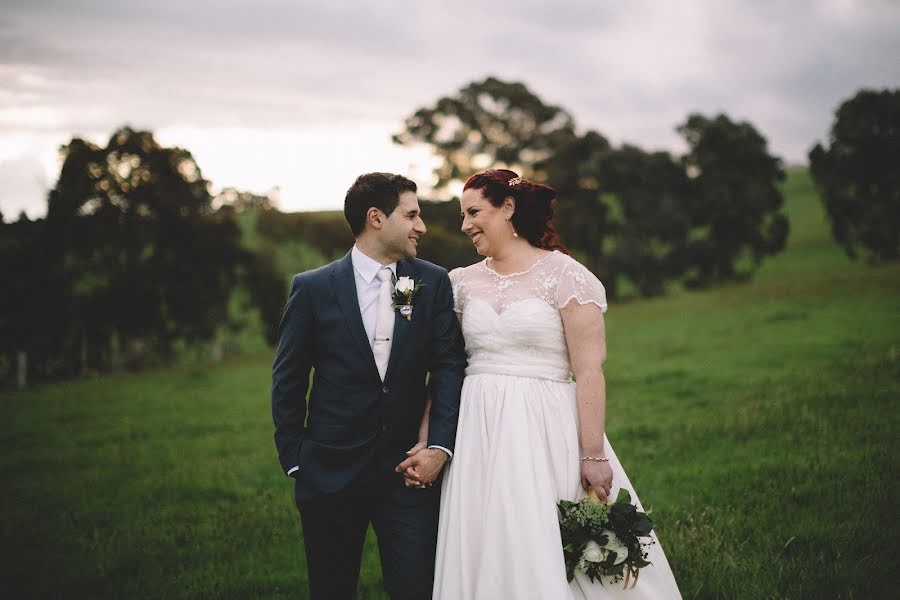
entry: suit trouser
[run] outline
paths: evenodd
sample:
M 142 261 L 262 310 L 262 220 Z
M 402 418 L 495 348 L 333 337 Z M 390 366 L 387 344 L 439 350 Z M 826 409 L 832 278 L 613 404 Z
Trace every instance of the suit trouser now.
M 405 488 L 401 475 L 392 473 L 353 484 L 347 489 L 335 494 L 320 496 L 299 505 L 306 555 L 311 599 L 316 600 L 341 600 L 355 598 L 365 537 L 370 522 L 377 536 L 385 590 L 393 600 L 422 600 L 431 598 L 433 581 L 440 495 L 440 479 L 430 488 Z

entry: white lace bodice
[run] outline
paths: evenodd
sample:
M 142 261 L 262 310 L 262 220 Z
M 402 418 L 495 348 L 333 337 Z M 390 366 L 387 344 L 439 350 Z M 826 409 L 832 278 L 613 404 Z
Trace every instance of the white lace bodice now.
M 462 326 L 469 363 L 466 375 L 485 373 L 516 375 L 568 381 L 571 376 L 567 345 L 559 311 L 573 301 L 581 305 L 592 303 L 605 313 L 607 306 L 605 291 L 599 280 L 585 267 L 567 255 L 556 251 L 545 255 L 526 271 L 502 276 L 491 269 L 489 259 L 464 268 L 457 268 L 450 272 L 456 311 L 462 314 Z

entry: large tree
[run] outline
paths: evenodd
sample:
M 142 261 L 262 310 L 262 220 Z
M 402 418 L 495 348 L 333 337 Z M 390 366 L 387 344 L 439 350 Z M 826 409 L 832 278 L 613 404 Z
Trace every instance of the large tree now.
M 613 275 L 627 280 L 640 296 L 653 296 L 663 294 L 667 282 L 678 279 L 685 271 L 687 236 L 691 222 L 683 207 L 689 200 L 688 180 L 680 163 L 666 152 L 649 153 L 627 144 L 612 151 L 598 167 L 598 175 L 604 183 L 605 195 L 611 208 L 608 220 L 609 237 L 605 254 L 608 271 Z
M 783 249 L 790 228 L 787 219 L 780 211 L 784 200 L 777 184 L 786 177 L 780 159 L 769 154 L 766 140 L 749 122 L 735 122 L 723 114 L 710 118 L 693 113 L 677 130 L 686 140 L 690 151 L 681 160 L 690 179 L 688 199 L 685 209 L 691 224 L 686 258 L 690 269 L 687 283 L 697 285 L 747 277 L 758 267 L 762 259 Z
M 586 265 L 604 281 L 610 297 L 616 294 L 616 275 L 611 269 L 606 259 L 607 241 L 613 232 L 613 226 L 609 221 L 611 210 L 610 190 L 603 171 L 613 151 L 607 139 L 597 131 L 589 131 L 583 135 L 556 135 L 553 154 L 534 164 L 534 178 L 548 183 L 559 191 L 559 201 L 555 208 L 554 218 L 558 226 L 562 240 L 578 257 Z
M 102 347 L 114 331 L 122 344 L 139 339 L 156 341 L 163 356 L 169 357 L 175 338 L 194 340 L 210 338 L 217 324 L 225 321 L 229 292 L 235 280 L 237 265 L 246 258 L 239 246 L 239 231 L 231 215 L 213 213 L 208 183 L 188 150 L 160 146 L 149 132 L 123 128 L 114 133 L 105 148 L 77 138 L 62 149 L 64 160 L 60 178 L 49 197 L 47 221 L 69 273 L 74 274 L 71 296 L 84 343 L 95 339 Z
M 436 170 L 437 188 L 445 187 L 452 182 L 460 183 L 476 172 L 491 167 L 508 167 L 532 179 L 549 183 L 559 190 L 561 201 L 556 208 L 556 219 L 564 242 L 596 273 L 611 282 L 610 291 L 614 294 L 614 282 L 603 259 L 603 239 L 608 233 L 606 218 L 608 210 L 597 174 L 598 165 L 611 149 L 608 141 L 594 130 L 578 136 L 572 116 L 560 107 L 547 104 L 522 83 L 502 81 L 491 77 L 482 81 L 472 82 L 453 95 L 440 98 L 434 105 L 420 108 L 406 119 L 404 131 L 394 136 L 394 142 L 407 145 L 426 144 L 441 161 Z M 453 243 L 443 239 L 433 249 L 449 247 Z M 454 253 L 456 260 L 464 259 L 466 253 Z
M 438 189 L 455 180 L 463 180 L 483 168 L 504 166 L 529 174 L 534 164 L 551 156 L 559 144 L 559 140 L 573 135 L 574 125 L 572 117 L 562 108 L 546 104 L 522 83 L 501 81 L 492 76 L 482 81 L 470 83 L 454 95 L 440 98 L 433 106 L 420 108 L 405 120 L 405 129 L 393 137 L 398 144 L 413 145 L 419 143 L 428 145 L 441 161 L 435 172 Z
M 856 258 L 862 248 L 880 260 L 896 260 L 900 254 L 900 90 L 863 90 L 841 104 L 836 113 L 830 136 L 830 148 L 817 143 L 809 154 L 811 173 L 818 187 L 830 221 L 833 236 L 850 258 Z

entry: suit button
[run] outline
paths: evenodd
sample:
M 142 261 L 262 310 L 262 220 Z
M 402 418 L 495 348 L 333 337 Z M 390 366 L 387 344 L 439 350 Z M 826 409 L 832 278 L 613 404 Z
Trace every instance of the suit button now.
M 382 431 L 385 432 L 389 432 L 391 428 L 389 425 L 383 425 L 382 427 Z
M 386 386 L 385 385 L 382 389 L 382 391 L 384 394 L 388 394 L 390 393 L 390 389 Z

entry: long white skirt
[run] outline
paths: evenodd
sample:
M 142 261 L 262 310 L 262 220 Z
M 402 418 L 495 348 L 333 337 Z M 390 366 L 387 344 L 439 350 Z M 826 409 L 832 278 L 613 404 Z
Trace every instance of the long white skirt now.
M 547 599 L 668 599 L 681 597 L 661 545 L 657 542 L 648 549 L 652 565 L 642 569 L 636 588 L 625 591 L 620 584 L 592 582 L 579 571 L 572 583 L 567 583 L 556 506 L 560 499 L 577 500 L 585 495 L 580 484 L 580 464 L 577 409 L 574 383 L 507 375 L 482 374 L 466 376 L 463 388 L 454 457 L 445 473 L 441 501 L 434 591 L 433 598 L 441 600 Z M 642 510 L 640 501 L 607 439 L 606 454 L 614 474 L 613 499 L 621 488 L 629 490 L 633 502 Z

